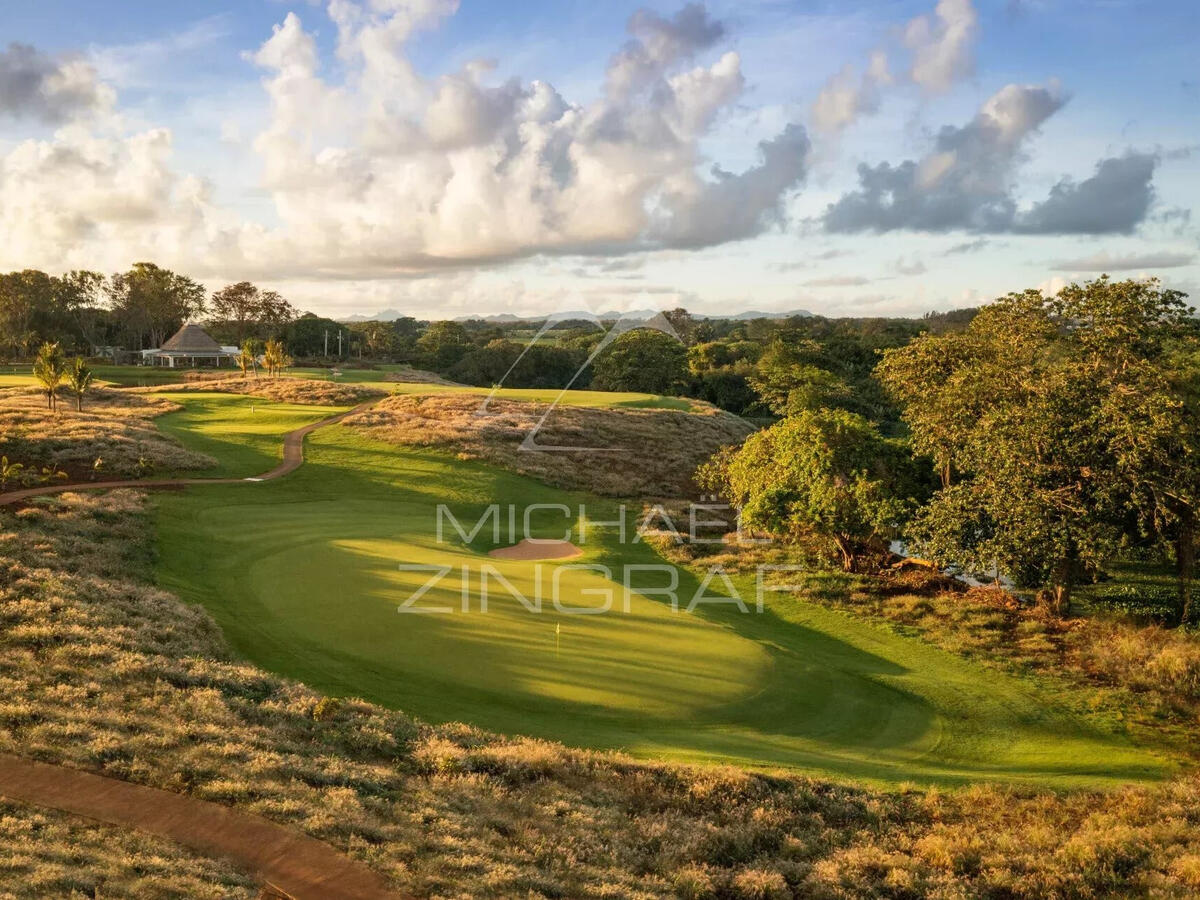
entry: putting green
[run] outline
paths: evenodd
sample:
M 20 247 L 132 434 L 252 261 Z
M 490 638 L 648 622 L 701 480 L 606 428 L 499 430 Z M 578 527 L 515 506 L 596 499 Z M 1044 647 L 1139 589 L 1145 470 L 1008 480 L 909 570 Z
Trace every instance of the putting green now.
M 593 520 L 616 518 L 613 504 L 553 489 L 497 469 L 437 453 L 371 443 L 343 425 L 310 436 L 305 467 L 282 480 L 258 485 L 207 486 L 156 496 L 160 583 L 211 610 L 235 648 L 254 662 L 334 694 L 365 697 L 432 721 L 465 721 L 498 731 L 546 737 L 581 746 L 622 749 L 646 757 L 782 768 L 889 783 L 995 780 L 1093 786 L 1159 777 L 1171 767 L 1155 754 L 1068 712 L 1066 688 L 991 671 L 922 643 L 784 594 L 768 594 L 763 613 L 755 613 L 753 579 L 709 584 L 705 602 L 689 613 L 648 590 L 666 582 L 664 573 L 633 573 L 629 612 L 623 611 L 622 566 L 663 564 L 646 545 L 621 543 L 615 528 L 590 531 L 583 556 L 564 564 L 492 560 L 489 528 L 468 544 L 450 530 L 437 540 L 437 506 L 444 503 L 466 527 L 492 504 L 585 503 Z M 401 571 L 402 563 L 449 570 L 415 605 L 449 612 L 399 613 L 398 609 L 434 572 Z M 539 537 L 561 536 L 563 518 L 546 511 L 536 524 Z M 701 588 L 696 576 L 678 569 L 681 608 Z M 602 614 L 572 614 L 553 607 L 603 606 L 611 590 L 613 609 Z M 728 600 L 730 586 L 752 610 L 743 613 Z M 485 565 L 489 584 L 487 610 L 480 609 Z M 542 612 L 532 612 L 539 574 Z M 608 566 L 613 579 L 587 567 Z

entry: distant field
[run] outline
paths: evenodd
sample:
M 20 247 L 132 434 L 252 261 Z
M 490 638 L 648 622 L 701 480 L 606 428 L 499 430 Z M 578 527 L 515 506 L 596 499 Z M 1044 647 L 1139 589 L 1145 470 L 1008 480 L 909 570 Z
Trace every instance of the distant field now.
M 489 559 L 490 536 L 469 545 L 436 542 L 436 507 L 445 502 L 466 523 L 490 504 L 587 503 L 592 518 L 614 518 L 613 504 L 559 491 L 497 469 L 442 454 L 368 442 L 342 426 L 312 435 L 305 467 L 282 481 L 252 486 L 208 486 L 156 497 L 160 584 L 211 610 L 238 651 L 255 662 L 334 694 L 362 696 L 436 722 L 460 720 L 508 733 L 534 735 L 597 748 L 623 748 L 645 757 L 777 767 L 890 783 L 995 780 L 1093 786 L 1160 777 L 1168 768 L 1157 756 L 1067 712 L 1061 689 L 982 668 L 923 643 L 786 595 L 771 595 L 765 614 L 742 614 L 726 602 L 677 612 L 662 598 L 636 593 L 660 581 L 635 579 L 630 612 L 584 615 L 528 612 L 501 584 L 493 584 L 488 612 L 478 611 L 479 564 L 489 562 L 520 593 L 533 596 L 533 564 Z M 201 406 L 167 424 L 183 442 L 223 458 L 230 472 L 265 456 L 264 432 L 248 430 L 245 398 L 203 397 Z M 567 605 L 595 605 L 600 591 L 620 589 L 598 572 L 550 564 L 542 576 L 560 578 L 560 599 Z M 594 532 L 580 564 L 653 564 L 661 561 L 645 544 L 621 545 L 612 530 Z M 453 567 L 419 605 L 452 607 L 451 613 L 399 614 L 396 609 L 429 575 L 399 569 L 401 562 Z M 699 588 L 696 577 L 679 569 L 680 593 L 685 603 Z M 468 566 L 468 613 L 462 613 L 459 573 Z M 735 578 L 735 589 L 753 602 L 753 582 Z M 541 535 L 562 531 L 560 520 L 541 523 Z M 224 433 L 219 424 L 227 413 L 236 427 Z M 237 446 L 244 441 L 256 449 L 245 456 Z M 723 595 L 719 579 L 706 593 Z

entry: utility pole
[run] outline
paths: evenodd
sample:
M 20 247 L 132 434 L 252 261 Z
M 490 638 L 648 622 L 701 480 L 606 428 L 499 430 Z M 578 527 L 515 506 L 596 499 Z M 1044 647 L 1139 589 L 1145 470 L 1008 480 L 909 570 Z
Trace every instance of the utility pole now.
M 329 334 L 328 329 L 324 329 L 324 357 L 328 359 L 329 351 Z
M 340 360 L 342 357 L 343 332 L 339 329 L 338 336 L 338 354 Z

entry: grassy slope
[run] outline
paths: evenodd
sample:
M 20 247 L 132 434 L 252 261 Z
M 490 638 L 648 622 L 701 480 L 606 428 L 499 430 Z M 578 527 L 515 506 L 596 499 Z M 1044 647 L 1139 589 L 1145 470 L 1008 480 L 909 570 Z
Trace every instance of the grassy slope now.
M 398 572 L 397 563 L 478 564 L 477 548 L 435 544 L 436 504 L 451 503 L 464 517 L 491 502 L 528 503 L 585 500 L 491 468 L 441 455 L 370 444 L 339 427 L 310 438 L 309 464 L 292 477 L 248 492 L 216 486 L 158 498 L 162 584 L 210 608 L 238 650 L 257 662 L 335 694 L 364 696 L 435 721 L 463 720 L 502 731 L 550 737 L 592 747 L 623 747 L 644 756 L 781 766 L 891 782 L 912 779 L 949 782 L 982 778 L 1088 783 L 1156 776 L 1160 761 L 1061 712 L 1045 686 L 988 671 L 933 648 L 805 602 L 774 595 L 764 616 L 741 614 L 728 605 L 702 606 L 696 615 L 673 612 L 663 601 L 633 597 L 632 615 L 577 616 L 531 615 L 495 588 L 489 614 L 397 615 L 395 607 L 424 577 Z M 658 562 L 648 547 L 618 546 L 609 533 L 580 562 Z M 562 580 L 564 603 L 606 583 L 594 573 L 568 572 Z M 532 566 L 502 562 L 496 568 L 528 595 Z M 429 605 L 458 602 L 458 592 L 447 586 L 425 598 Z M 554 624 L 563 623 L 563 653 L 553 653 Z M 681 572 L 681 595 L 689 598 L 697 584 Z M 609 506 L 590 504 L 594 517 L 611 518 Z M 752 584 L 738 583 L 742 595 L 752 595 Z
M 282 459 L 282 437 L 286 433 L 345 409 L 347 407 L 322 407 L 277 403 L 245 396 L 211 393 L 162 393 L 165 397 L 183 405 L 183 409 L 161 417 L 156 421 L 161 430 L 190 448 L 214 456 L 219 462 L 218 466 L 196 474 L 205 477 L 250 477 L 272 469 Z

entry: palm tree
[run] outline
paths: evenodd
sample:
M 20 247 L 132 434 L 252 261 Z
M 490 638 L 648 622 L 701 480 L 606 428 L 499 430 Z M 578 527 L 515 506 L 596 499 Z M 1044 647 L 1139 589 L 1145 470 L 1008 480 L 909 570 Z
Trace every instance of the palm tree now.
M 278 374 L 282 369 L 291 364 L 291 362 L 281 341 L 273 339 L 266 342 L 263 354 L 263 361 L 270 375 Z
M 0 458 L 0 492 L 6 490 L 10 481 L 17 477 L 24 470 L 24 465 L 17 462 L 10 463 L 7 455 Z
M 71 364 L 67 372 L 67 381 L 69 389 L 76 399 L 78 412 L 82 410 L 82 401 L 85 394 L 91 386 L 94 379 L 94 374 L 86 364 L 85 360 L 81 357 L 76 357 Z
M 247 376 L 248 372 L 256 368 L 257 360 L 250 339 L 243 342 L 236 361 L 242 372 L 244 378 Z
M 42 385 L 47 395 L 47 408 L 53 410 L 57 409 L 57 390 L 61 383 L 65 373 L 64 357 L 58 343 L 44 342 L 40 348 L 34 361 L 33 368 L 33 373 Z

